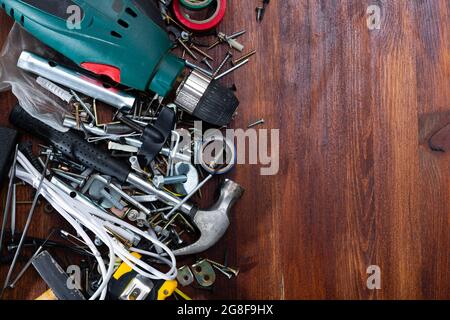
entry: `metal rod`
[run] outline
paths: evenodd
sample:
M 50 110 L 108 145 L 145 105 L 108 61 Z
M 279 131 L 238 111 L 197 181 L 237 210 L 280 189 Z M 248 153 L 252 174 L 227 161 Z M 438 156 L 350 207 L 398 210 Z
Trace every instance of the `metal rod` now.
M 46 59 L 24 50 L 21 55 L 17 64 L 19 68 L 41 76 L 49 80 L 58 84 L 74 90 L 85 95 L 106 103 L 117 108 L 128 112 L 134 105 L 136 98 L 123 91 L 121 91 L 111 87 L 105 87 L 102 82 L 97 79 L 83 75 L 75 71 L 58 65 L 56 66 L 50 65 L 49 61 Z
M 218 80 L 224 77 L 229 74 L 238 69 L 249 62 L 249 59 L 247 59 L 233 67 L 221 74 L 215 77 L 214 80 Z
M 168 214 L 164 215 L 165 219 L 170 219 L 171 216 L 179 209 L 184 205 L 185 205 L 188 200 L 197 193 L 197 191 L 203 187 L 214 175 L 212 174 L 210 174 L 194 189 L 184 198 L 175 206 L 173 208 Z
M 34 197 L 32 205 L 29 212 L 28 216 L 19 244 L 17 248 L 11 265 L 9 269 L 1 292 L 0 297 L 3 295 L 4 290 L 8 287 L 10 279 L 18 258 L 20 254 L 22 247 L 26 237 L 27 232 L 31 224 L 31 221 L 35 211 L 43 184 L 45 178 L 50 157 L 48 155 L 46 158 L 45 165 L 40 178 L 39 184 Z
M 85 179 L 77 178 L 72 176 L 61 170 L 54 168 L 51 170 L 57 175 L 69 181 L 78 185 L 78 186 L 82 186 L 83 183 L 84 185 Z
M 42 251 L 43 247 L 42 244 L 36 251 L 33 255 L 27 262 L 20 272 L 19 273 L 17 277 L 13 280 L 9 286 L 9 287 L 13 289 L 16 285 L 19 280 L 21 279 L 24 274 L 28 269 L 33 262 L 34 260 L 37 256 Z
M 55 231 L 55 229 L 53 229 L 45 240 L 39 247 L 33 255 L 27 262 L 25 265 L 19 273 L 17 277 L 13 280 L 9 286 L 10 288 L 14 288 L 19 280 L 21 279 L 24 274 L 28 269 L 33 262 L 36 257 L 38 256 L 49 240 Z
M 16 145 L 13 163 L 10 169 L 9 175 L 10 181 L 9 179 L 8 189 L 7 193 L 5 206 L 3 214 L 3 219 L 1 231 L 0 236 L 0 252 L 1 254 L 3 242 L 5 234 L 7 221 L 8 221 L 8 211 L 10 207 L 11 202 L 12 190 L 16 173 L 16 169 L 18 150 L 18 145 Z
M 15 233 L 16 225 L 16 211 L 17 191 L 17 184 L 13 183 L 12 190 L 12 194 L 11 213 L 11 242 L 14 242 Z
M 201 72 L 210 77 L 214 76 L 213 75 L 213 73 L 207 70 L 192 63 L 187 60 L 185 60 L 185 62 L 186 66 L 190 68 Z

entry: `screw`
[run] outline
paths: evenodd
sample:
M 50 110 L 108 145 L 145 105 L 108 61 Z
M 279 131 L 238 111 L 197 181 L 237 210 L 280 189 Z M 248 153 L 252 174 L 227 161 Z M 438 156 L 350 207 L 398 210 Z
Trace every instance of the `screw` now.
M 249 129 L 254 127 L 265 123 L 265 121 L 266 120 L 262 119 L 260 120 L 259 120 L 249 125 L 248 126 Z
M 213 43 L 209 48 L 208 46 L 208 50 L 211 50 L 212 49 L 221 43 L 221 40 L 217 40 L 217 41 Z
M 230 272 L 235 276 L 237 277 L 239 273 L 239 269 L 234 269 L 223 265 L 217 262 L 213 261 L 209 259 L 206 259 L 206 261 L 210 263 L 214 266 L 214 265 L 222 269 Z
M 193 53 L 191 49 L 187 46 L 183 40 L 179 39 L 178 40 L 178 41 L 186 51 L 194 60 L 198 60 L 197 56 Z
M 219 33 L 218 36 L 221 42 L 227 42 L 230 47 L 231 48 L 235 49 L 238 51 L 242 52 L 244 48 L 245 47 L 234 38 L 229 37 L 223 33 Z M 238 32 L 237 34 L 239 34 Z
M 235 39 L 246 33 L 246 30 L 242 30 L 232 34 L 233 35 L 227 36 L 226 35 L 226 39 Z
M 224 270 L 218 266 L 214 264 L 212 264 L 213 267 L 223 274 L 229 279 L 230 279 L 234 276 Z
M 260 22 L 262 21 L 264 16 L 267 5 L 270 3 L 270 0 L 263 0 L 262 7 L 257 7 L 256 9 L 257 17 L 257 21 Z
M 231 59 L 233 55 L 231 51 L 228 51 L 224 59 L 221 63 L 217 69 L 213 74 L 213 79 L 216 76 L 225 65 L 227 63 L 229 59 Z
M 192 44 L 190 48 L 202 55 L 206 58 L 212 61 L 214 61 L 214 58 L 206 53 L 202 50 L 200 49 L 196 46 Z
M 231 34 L 233 35 L 227 36 L 220 32 L 218 36 L 218 40 L 215 42 L 209 47 L 208 48 L 209 51 L 218 45 L 223 42 L 227 42 L 230 40 L 236 39 L 237 38 L 246 33 L 246 30 L 243 30 L 238 32 Z
M 262 7 L 257 7 L 256 10 L 256 14 L 257 14 L 256 18 L 257 22 L 261 22 L 262 20 L 263 15 L 264 11 L 264 8 Z
M 160 189 L 166 185 L 171 185 L 175 184 L 184 183 L 187 181 L 187 177 L 186 175 L 182 175 L 166 177 L 160 175 L 156 175 L 153 180 L 153 184 L 158 188 Z
M 213 68 L 211 64 L 206 57 L 200 61 L 205 64 L 210 70 L 213 70 Z
M 184 242 L 182 238 L 181 240 L 181 236 L 183 233 L 183 231 L 182 231 L 179 233 L 174 230 L 171 230 L 171 233 L 175 240 L 177 244 L 178 245 L 182 245 Z
M 246 59 L 250 58 L 251 57 L 256 54 L 256 52 L 258 51 L 254 50 L 250 52 L 237 59 L 233 61 L 232 60 L 232 65 L 234 66 L 238 64 Z

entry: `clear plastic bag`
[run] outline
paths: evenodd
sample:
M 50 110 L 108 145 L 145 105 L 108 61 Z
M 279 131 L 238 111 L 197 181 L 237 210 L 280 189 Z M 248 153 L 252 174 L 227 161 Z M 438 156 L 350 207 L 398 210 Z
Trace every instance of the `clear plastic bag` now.
M 17 67 L 17 62 L 22 51 L 26 50 L 51 59 L 55 58 L 57 55 L 54 51 L 47 47 L 24 30 L 16 23 L 11 30 L 6 42 L 0 54 L 0 92 L 11 89 L 13 93 L 17 98 L 21 106 L 31 115 L 58 130 L 63 131 L 68 131 L 62 125 L 64 116 L 69 114 L 67 103 L 61 100 L 41 87 L 36 81 L 36 76 L 25 72 L 21 70 Z

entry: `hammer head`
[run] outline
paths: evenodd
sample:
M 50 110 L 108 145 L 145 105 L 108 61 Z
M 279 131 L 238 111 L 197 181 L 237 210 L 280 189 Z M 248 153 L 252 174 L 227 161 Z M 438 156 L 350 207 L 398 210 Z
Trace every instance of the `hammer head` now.
M 227 179 L 222 186 L 219 199 L 217 201 L 212 207 L 207 210 L 198 210 L 192 220 L 200 231 L 200 238 L 194 243 L 186 247 L 173 251 L 176 256 L 196 254 L 205 251 L 215 245 L 218 241 L 225 233 L 230 223 L 229 216 L 231 209 L 237 200 L 242 196 L 244 189 L 236 183 Z

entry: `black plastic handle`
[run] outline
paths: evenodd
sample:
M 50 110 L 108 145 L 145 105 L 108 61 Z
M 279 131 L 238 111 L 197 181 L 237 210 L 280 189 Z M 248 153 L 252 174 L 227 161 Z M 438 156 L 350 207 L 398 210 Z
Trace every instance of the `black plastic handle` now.
M 96 147 L 88 143 L 73 130 L 63 133 L 54 129 L 30 115 L 18 104 L 13 110 L 10 116 L 11 123 L 31 134 L 51 143 L 66 156 L 78 162 L 103 174 L 114 177 L 123 183 L 126 181 L 131 169 L 126 163 L 117 160 L 113 158 L 107 153 Z

